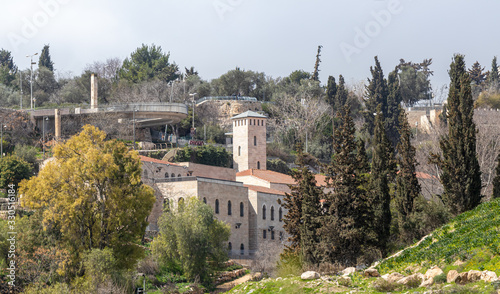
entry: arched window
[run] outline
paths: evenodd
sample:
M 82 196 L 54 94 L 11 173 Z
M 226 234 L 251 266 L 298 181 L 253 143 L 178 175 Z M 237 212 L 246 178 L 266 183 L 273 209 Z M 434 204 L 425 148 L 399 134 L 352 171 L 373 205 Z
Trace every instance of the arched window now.
M 241 250 L 240 254 L 243 255 L 244 255 L 244 244 L 241 244 L 240 247 L 240 252 Z
M 181 173 L 180 175 L 179 173 L 177 177 L 181 177 Z
M 238 156 L 241 156 L 241 146 L 238 146 Z
M 254 137 L 254 146 L 258 145 L 257 144 L 257 139 L 255 135 Z
M 279 209 L 279 222 L 282 222 L 283 218 L 283 212 L 281 206 Z
M 232 215 L 232 212 L 231 201 L 228 201 L 228 215 Z
M 249 119 L 249 125 L 252 125 L 252 121 L 253 120 Z
M 259 127 L 260 123 L 259 120 L 257 120 L 257 124 Z
M 217 198 L 215 201 L 215 213 L 218 214 L 219 214 L 219 201 Z
M 270 217 L 273 222 L 274 219 L 274 206 L 271 206 L 270 213 Z
M 232 244 L 230 241 L 228 244 L 228 248 L 229 254 L 231 254 L 232 248 Z
M 240 217 L 243 217 L 244 215 L 244 206 L 243 202 L 240 202 Z
M 174 178 L 175 176 L 175 174 L 173 173 L 171 173 L 171 177 Z
M 257 164 L 257 169 L 260 169 L 260 161 L 258 161 Z
M 255 125 L 255 118 L 253 121 L 253 125 Z
M 263 239 L 266 239 L 267 237 L 267 231 L 265 228 L 263 231 Z
M 267 206 L 263 205 L 262 212 L 262 219 L 264 219 L 265 221 L 266 217 L 266 207 Z
M 165 174 L 165 178 L 169 178 L 169 173 L 167 171 Z
M 271 240 L 274 240 L 275 238 L 275 232 L 273 229 L 271 232 Z
M 205 196 L 203 199 L 203 201 L 206 205 L 207 204 L 207 200 Z

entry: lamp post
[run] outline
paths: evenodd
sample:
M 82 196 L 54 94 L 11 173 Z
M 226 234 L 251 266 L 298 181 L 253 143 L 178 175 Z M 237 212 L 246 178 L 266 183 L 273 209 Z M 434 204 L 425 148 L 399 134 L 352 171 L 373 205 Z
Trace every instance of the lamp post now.
M 0 148 L 1 158 L 3 158 L 3 133 L 4 123 L 3 120 L 0 128 Z
M 136 150 L 136 145 L 135 141 L 136 139 L 136 135 L 135 118 L 135 112 L 137 111 L 136 107 L 134 107 L 133 112 L 133 149 Z
M 33 109 L 33 89 L 32 85 L 33 75 L 33 64 L 37 64 L 35 63 L 37 62 L 33 63 L 33 56 L 39 55 L 36 53 L 32 55 L 26 55 L 26 57 L 30 57 L 30 69 L 31 73 L 30 84 L 30 89 L 31 95 L 30 93 L 31 99 L 30 97 L 31 105 L 31 109 Z
M 42 124 L 43 134 L 42 143 L 43 155 L 43 159 L 45 159 L 45 125 L 46 123 L 44 122 L 48 121 L 48 117 L 44 116 L 46 117 L 43 117 Z

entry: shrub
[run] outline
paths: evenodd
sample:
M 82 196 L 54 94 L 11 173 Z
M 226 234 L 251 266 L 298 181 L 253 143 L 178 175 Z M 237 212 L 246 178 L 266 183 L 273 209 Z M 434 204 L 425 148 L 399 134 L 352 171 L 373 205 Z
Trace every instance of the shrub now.
M 396 283 L 391 283 L 385 280 L 385 279 L 379 278 L 381 279 L 378 279 L 372 283 L 372 288 L 380 292 L 391 292 L 396 291 L 399 285 Z
M 436 284 L 440 284 L 448 282 L 447 281 L 447 275 L 444 273 L 441 274 L 434 277 L 434 281 Z
M 301 256 L 294 252 L 286 251 L 280 255 L 280 259 L 277 265 L 277 276 L 281 277 L 285 277 L 291 275 L 296 276 L 302 273 L 303 266 L 303 262 Z

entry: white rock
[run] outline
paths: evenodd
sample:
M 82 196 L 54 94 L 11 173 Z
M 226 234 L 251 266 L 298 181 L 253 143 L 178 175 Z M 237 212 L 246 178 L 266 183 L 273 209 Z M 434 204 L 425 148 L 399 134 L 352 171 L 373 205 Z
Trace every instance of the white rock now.
M 343 275 L 348 275 L 356 272 L 356 268 L 354 267 L 347 267 L 349 268 L 345 268 L 342 272 Z
M 320 278 L 320 274 L 314 271 L 309 271 L 302 273 L 301 278 L 301 279 L 306 280 L 311 280 Z
M 438 275 L 443 274 L 443 272 L 439 267 L 435 266 L 426 271 L 425 276 L 424 274 L 424 279 L 427 280 L 433 278 Z
M 470 270 L 468 273 L 468 281 L 472 283 L 477 281 L 481 280 L 481 278 L 482 272 L 477 270 Z
M 492 282 L 497 280 L 498 278 L 496 273 L 491 271 L 483 271 L 481 275 L 481 280 L 482 280 L 486 282 Z
M 364 276 L 367 277 L 379 277 L 380 275 L 377 269 L 371 268 L 364 270 Z
M 393 272 L 395 273 L 386 274 L 382 276 L 382 278 L 390 283 L 393 283 L 398 281 L 404 278 L 404 275 L 400 274 L 401 273 Z
M 450 283 L 455 282 L 455 281 L 457 278 L 459 274 L 456 270 L 450 270 L 447 275 L 447 283 Z

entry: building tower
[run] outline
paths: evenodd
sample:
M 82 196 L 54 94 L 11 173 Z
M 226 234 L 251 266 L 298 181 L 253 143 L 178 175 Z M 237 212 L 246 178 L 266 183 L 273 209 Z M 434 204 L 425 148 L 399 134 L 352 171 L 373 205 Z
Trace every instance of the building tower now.
M 243 171 L 249 169 L 259 169 L 266 170 L 266 121 L 267 117 L 249 110 L 231 118 L 233 126 L 233 166 L 238 171 Z

